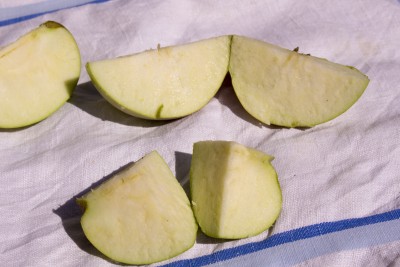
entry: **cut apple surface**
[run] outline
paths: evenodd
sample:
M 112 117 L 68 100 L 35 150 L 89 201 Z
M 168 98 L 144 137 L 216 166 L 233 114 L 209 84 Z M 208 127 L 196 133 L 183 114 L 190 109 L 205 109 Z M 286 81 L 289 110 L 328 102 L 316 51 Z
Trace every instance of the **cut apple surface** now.
M 233 35 L 229 71 L 231 75 L 234 90 L 239 100 L 247 112 L 260 121 L 266 124 L 271 124 L 289 127 L 306 126 L 313 126 L 331 120 L 344 112 L 356 102 L 365 90 L 369 82 L 369 78 L 355 68 L 330 62 L 324 59 L 302 54 L 260 41 Z
M 42 120 L 49 116 L 64 104 L 70 97 L 79 79 L 81 67 L 80 55 L 78 47 L 73 37 L 69 31 L 61 25 L 55 22 L 50 21 L 41 25 L 37 28 L 26 34 L 13 43 L 5 47 L 0 50 L 0 128 L 16 128 L 30 125 Z
M 190 175 L 190 183 L 193 211 L 201 229 L 206 235 L 217 238 L 236 239 L 257 235 L 270 227 L 275 221 L 280 213 L 282 202 L 282 196 L 276 172 L 270 162 L 273 157 L 256 150 L 234 142 L 222 141 L 202 141 L 194 144 Z
M 221 85 L 228 70 L 231 36 L 223 36 L 178 46 L 160 48 L 128 56 L 103 61 L 89 62 L 86 67 L 93 83 L 106 100 L 122 111 L 134 116 L 147 119 L 160 120 L 179 118 L 190 114 L 200 109 L 208 103 L 216 93 Z
M 168 166 L 159 154 L 155 151 L 150 153 L 133 165 L 121 171 L 101 185 L 76 201 L 85 209 L 81 222 L 83 230 L 89 241 L 103 254 L 116 261 L 129 264 L 148 264 L 168 259 L 181 253 L 193 246 L 196 238 L 197 227 L 189 201 L 183 189 L 173 175 Z

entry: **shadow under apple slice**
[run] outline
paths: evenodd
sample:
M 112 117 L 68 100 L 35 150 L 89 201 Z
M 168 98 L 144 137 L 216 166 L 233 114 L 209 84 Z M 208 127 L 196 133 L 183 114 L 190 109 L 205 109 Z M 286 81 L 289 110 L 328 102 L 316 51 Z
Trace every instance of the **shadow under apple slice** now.
M 175 152 L 175 168 L 176 178 L 183 188 L 186 194 L 190 201 L 190 167 L 192 156 L 192 154 L 176 151 Z

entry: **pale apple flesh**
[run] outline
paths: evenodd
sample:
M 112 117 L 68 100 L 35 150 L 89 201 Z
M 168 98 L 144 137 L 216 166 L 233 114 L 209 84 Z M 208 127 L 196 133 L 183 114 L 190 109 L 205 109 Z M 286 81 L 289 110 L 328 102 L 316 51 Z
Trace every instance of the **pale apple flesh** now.
M 79 79 L 81 67 L 80 54 L 76 43 L 73 37 L 69 31 L 61 25 L 55 22 L 50 21 L 41 25 L 37 28 L 26 34 L 16 41 L 8 46 L 0 49 L 0 128 L 16 128 L 31 125 L 44 119 L 53 113 L 63 105 L 70 97 Z
M 131 166 L 121 171 L 101 185 L 77 201 L 85 210 L 84 214 L 81 219 L 82 228 L 89 241 L 103 254 L 116 261 L 129 264 L 149 264 L 171 258 L 185 251 L 194 245 L 198 227 L 195 221 L 188 197 L 162 158 L 157 152 L 153 151 Z
M 87 63 L 86 68 L 94 85 L 107 101 L 122 111 L 134 116 L 147 119 L 160 120 L 173 119 L 183 117 L 199 110 L 209 102 L 219 89 L 227 73 L 228 69 L 231 36 L 223 36 L 177 46 L 164 47 L 124 57 Z
M 256 150 L 234 142 L 222 141 L 202 141 L 194 144 L 193 155 L 190 172 L 190 185 L 193 211 L 201 229 L 206 235 L 217 238 L 236 239 L 257 235 L 266 230 L 275 222 L 280 212 L 282 204 L 282 196 L 276 172 L 270 162 L 273 157 Z
M 285 49 L 268 43 L 239 36 L 233 36 L 232 43 L 229 72 L 230 72 L 235 93 L 246 111 L 263 123 L 289 127 L 306 126 L 313 126 L 328 121 L 340 115 L 352 106 L 363 93 L 369 82 L 369 78 L 355 68 L 334 63 L 327 60 Z

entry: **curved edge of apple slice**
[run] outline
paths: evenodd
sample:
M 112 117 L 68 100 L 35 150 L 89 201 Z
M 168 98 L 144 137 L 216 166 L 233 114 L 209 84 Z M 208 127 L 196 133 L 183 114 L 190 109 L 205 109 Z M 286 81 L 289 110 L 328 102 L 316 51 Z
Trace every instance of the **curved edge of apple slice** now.
M 298 49 L 290 50 L 262 41 L 234 34 L 232 38 L 232 44 L 229 70 L 232 80 L 232 85 L 240 103 L 247 112 L 259 121 L 268 125 L 276 125 L 290 128 L 295 127 L 312 127 L 332 120 L 344 113 L 356 103 L 365 91 L 370 81 L 368 77 L 355 67 L 347 66 L 332 62 L 326 59 L 299 53 Z M 311 89 L 309 93 L 311 101 L 306 104 L 310 108 L 294 105 L 298 109 L 287 113 L 286 107 L 290 109 L 293 102 L 306 100 L 305 94 L 289 95 L 291 94 L 308 83 L 312 85 L 316 81 L 326 82 L 324 90 L 333 88 L 338 85 L 332 85 L 335 81 L 330 76 L 324 81 L 321 77 L 324 73 L 313 79 L 311 70 L 300 71 L 296 74 L 294 69 L 296 64 L 302 67 L 307 63 L 307 67 L 314 64 L 333 72 L 343 72 L 343 76 L 353 76 L 354 80 L 344 78 L 340 90 L 341 96 L 333 95 L 336 93 L 326 91 L 321 94 L 315 91 L 317 96 L 313 99 Z M 242 60 L 237 53 L 247 53 L 250 60 L 259 70 L 260 76 L 256 76 L 257 71 L 251 71 L 247 65 L 241 70 L 237 66 Z M 319 118 L 312 120 L 299 118 L 298 114 L 304 113 L 308 112 L 310 119 L 314 116 Z M 332 112 L 326 112 L 327 108 L 319 108 L 329 103 Z M 281 75 L 266 82 L 272 74 Z M 339 102 L 346 97 L 351 98 L 344 104 Z M 287 95 L 281 94 L 278 90 L 286 91 Z M 256 50 L 260 55 L 250 55 Z M 317 113 L 326 113 L 321 118 Z M 236 48 L 237 41 L 243 43 Z M 300 82 L 302 77 L 306 76 L 303 83 Z M 245 43 L 255 49 L 245 47 Z M 347 88 L 353 90 L 348 90 L 348 97 L 345 93 Z M 266 95 L 268 89 L 272 94 Z M 291 71 L 294 77 L 289 77 Z M 330 99 L 329 94 L 335 96 Z M 244 79 L 250 79 L 243 83 Z M 299 79 L 297 85 L 295 79 Z M 279 98 L 279 94 L 284 95 Z
M 24 43 L 29 41 L 30 36 L 34 36 L 31 38 L 35 40 L 37 33 L 38 35 L 43 28 L 50 30 L 57 30 L 62 29 L 66 34 L 65 36 L 69 39 L 68 41 L 74 48 L 74 55 L 68 54 L 67 56 L 74 58 L 78 66 L 76 66 L 76 75 L 73 75 L 66 80 L 60 80 L 60 90 L 64 91 L 58 99 L 57 104 L 52 104 L 53 106 L 48 108 L 42 115 L 32 116 L 32 110 L 26 110 L 22 112 L 25 114 L 21 122 L 17 122 L 18 118 L 12 118 L 3 123 L 0 117 L 0 129 L 17 129 L 33 125 L 49 117 L 57 111 L 68 101 L 77 85 L 80 77 L 81 69 L 81 57 L 78 45 L 73 35 L 66 27 L 59 23 L 54 21 L 46 21 L 38 26 L 38 27 L 26 33 L 7 46 L 0 49 L 0 59 L 10 53 L 14 53 L 18 52 L 19 47 L 24 45 Z M 13 117 L 12 112 L 14 111 L 4 112 L 9 116 Z M 47 93 L 44 97 L 44 99 L 48 97 Z M 46 107 L 46 102 L 42 104 Z M 50 71 L 55 71 L 51 69 L 47 69 Z M 31 71 L 34 72 L 34 67 Z
M 112 59 L 89 62 L 85 65 L 90 78 L 94 86 L 105 99 L 112 105 L 121 111 L 132 116 L 144 119 L 153 120 L 168 120 L 182 118 L 198 111 L 208 104 L 210 100 L 214 97 L 220 88 L 229 70 L 229 66 L 231 42 L 232 35 L 225 35 L 180 45 L 165 47 L 148 50 L 130 55 Z M 185 98 L 177 97 L 177 92 L 171 92 L 176 98 L 180 98 L 175 102 L 178 110 L 180 105 L 185 105 L 185 111 L 173 113 L 165 111 L 168 107 L 171 111 L 170 103 L 164 103 L 160 100 L 154 109 L 154 106 L 151 112 L 142 112 L 146 108 L 145 104 L 138 105 L 132 104 L 127 105 L 128 99 L 120 95 L 125 94 L 131 94 L 124 89 L 118 88 L 117 91 L 125 90 L 126 93 L 115 93 L 115 89 L 106 86 L 100 81 L 102 75 L 94 70 L 94 64 L 101 63 L 114 60 L 115 61 L 127 59 L 127 58 L 151 56 L 152 53 L 163 54 L 164 60 L 177 61 L 182 59 L 193 64 L 197 63 L 189 57 L 190 53 L 182 53 L 171 59 L 167 59 L 173 49 L 185 49 L 185 47 L 193 47 L 202 43 L 206 46 L 208 42 L 218 39 L 226 41 L 225 48 L 220 51 L 225 53 L 225 61 L 223 65 L 217 64 L 214 62 L 204 62 L 213 68 L 217 67 L 219 74 L 211 79 L 215 80 L 212 85 L 208 90 L 207 96 L 196 97 L 195 90 L 191 89 L 184 92 L 186 94 Z M 165 64 L 166 75 L 182 83 L 185 69 L 179 70 L 175 73 L 167 73 L 172 69 Z M 186 74 L 198 77 L 191 79 L 196 83 L 204 81 L 208 79 L 201 79 L 202 73 L 193 74 L 193 68 Z M 148 101 L 152 106 L 155 99 L 159 97 L 155 95 L 149 99 L 141 96 L 143 102 Z M 149 58 L 149 63 L 142 63 L 146 65 L 154 64 L 155 58 Z M 163 94 L 167 99 L 168 88 Z M 191 98 L 203 99 L 201 101 L 195 100 L 194 102 Z M 162 59 L 157 62 L 162 66 Z M 190 105 L 186 105 L 192 101 L 194 105 Z M 168 112 L 172 115 L 163 115 Z M 144 82 L 148 85 L 151 81 Z M 149 66 L 143 66 L 144 69 Z M 114 78 L 119 75 L 115 74 Z M 148 75 L 154 78 L 155 76 Z M 189 83 L 186 80 L 186 85 Z M 150 89 L 153 90 L 156 86 Z M 198 59 L 202 58 L 200 55 Z M 154 73 L 160 75 L 155 71 Z M 197 85 L 192 87 L 199 87 Z M 142 77 L 138 77 L 140 80 Z M 156 90 L 160 90 L 158 87 Z

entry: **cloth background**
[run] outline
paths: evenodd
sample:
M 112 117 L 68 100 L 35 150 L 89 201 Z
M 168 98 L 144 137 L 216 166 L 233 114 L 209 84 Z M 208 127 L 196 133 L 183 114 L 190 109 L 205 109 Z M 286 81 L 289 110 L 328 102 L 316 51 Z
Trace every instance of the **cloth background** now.
M 86 240 L 79 223 L 81 212 L 73 200 L 130 162 L 136 161 L 152 150 L 158 150 L 186 190 L 193 143 L 202 140 L 232 140 L 276 156 L 273 164 L 278 173 L 283 195 L 283 210 L 275 225 L 261 235 L 237 241 L 219 241 L 200 234 L 194 247 L 178 257 L 153 265 L 200 266 L 209 264 L 218 266 L 400 266 L 400 146 L 400 0 L 371 1 L 289 1 L 186 1 L 182 0 L 114 1 L 6 1 L 0 3 L 0 48 L 47 20 L 57 21 L 70 30 L 79 45 L 83 63 L 80 81 L 70 100 L 54 114 L 40 123 L 18 130 L 0 130 L 0 262 L 6 266 L 116 266 L 104 257 Z M 362 97 L 346 112 L 332 121 L 308 129 L 291 129 L 263 125 L 246 113 L 239 103 L 227 78 L 216 96 L 200 111 L 181 119 L 165 122 L 155 122 L 138 119 L 118 111 L 104 100 L 90 82 L 84 66 L 86 62 L 130 54 L 161 46 L 177 45 L 225 34 L 238 34 L 266 41 L 290 49 L 299 47 L 301 52 L 328 59 L 335 62 L 356 67 L 369 76 L 371 82 Z

